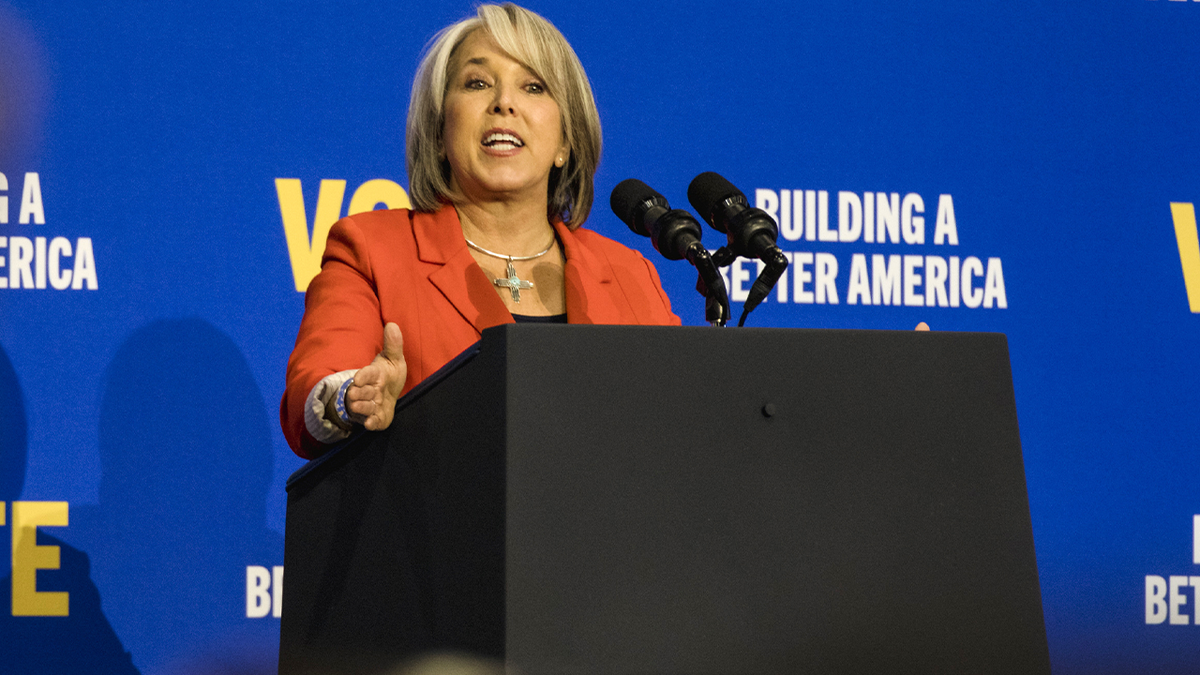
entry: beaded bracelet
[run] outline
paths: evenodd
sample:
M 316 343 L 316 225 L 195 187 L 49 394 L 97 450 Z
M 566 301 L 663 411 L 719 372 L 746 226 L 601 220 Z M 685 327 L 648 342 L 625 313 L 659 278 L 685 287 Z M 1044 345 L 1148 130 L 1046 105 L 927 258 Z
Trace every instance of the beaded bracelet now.
M 348 389 L 353 383 L 354 378 L 352 377 L 344 382 L 339 389 L 335 401 L 335 410 L 340 420 L 351 427 L 354 423 L 351 419 L 345 406 L 345 394 Z

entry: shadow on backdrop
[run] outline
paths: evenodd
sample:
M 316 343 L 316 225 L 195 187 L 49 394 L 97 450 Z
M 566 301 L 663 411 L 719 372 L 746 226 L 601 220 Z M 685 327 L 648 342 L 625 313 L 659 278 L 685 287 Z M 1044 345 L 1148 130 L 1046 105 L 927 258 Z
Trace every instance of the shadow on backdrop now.
M 208 655 L 220 653 L 225 660 L 271 668 L 277 660 L 279 619 L 246 617 L 246 567 L 282 565 L 283 538 L 265 526 L 265 504 L 273 469 L 269 416 L 245 358 L 229 337 L 204 320 L 158 321 L 138 330 L 121 346 L 108 368 L 100 415 L 99 438 L 102 471 L 99 505 L 73 510 L 70 537 L 93 553 L 93 577 L 104 596 L 107 613 L 138 668 L 147 675 L 189 671 Z
M 64 591 L 69 593 L 69 614 L 65 617 L 13 616 L 11 600 L 12 574 L 0 581 L 0 659 L 3 671 L 28 675 L 62 675 L 82 673 L 121 675 L 138 673 L 102 611 L 100 595 L 89 576 L 89 562 L 87 554 L 40 530 L 37 536 L 38 545 L 60 547 L 60 564 L 57 570 L 42 570 L 37 573 L 37 591 Z M 12 503 L 20 498 L 27 465 L 27 422 L 20 385 L 13 366 L 0 346 L 0 501 L 5 502 L 7 528 L 2 530 L 4 569 L 8 572 Z

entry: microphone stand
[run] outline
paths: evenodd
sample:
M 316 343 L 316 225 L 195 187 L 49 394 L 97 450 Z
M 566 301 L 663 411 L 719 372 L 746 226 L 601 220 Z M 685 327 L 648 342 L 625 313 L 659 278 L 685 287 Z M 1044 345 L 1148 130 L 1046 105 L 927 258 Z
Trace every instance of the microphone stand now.
M 763 272 L 759 275 L 753 284 L 743 305 L 743 311 L 736 326 L 743 327 L 748 314 L 756 308 L 767 297 L 789 265 L 787 258 L 777 246 L 772 245 L 760 253 L 759 258 L 765 265 Z M 726 246 L 720 248 L 712 258 L 714 263 L 720 267 L 727 267 L 739 256 Z
M 698 240 L 687 248 L 684 256 L 698 271 L 696 290 L 706 299 L 705 306 L 706 319 L 711 326 L 722 327 L 726 326 L 731 315 L 730 305 L 726 287 L 713 257 Z

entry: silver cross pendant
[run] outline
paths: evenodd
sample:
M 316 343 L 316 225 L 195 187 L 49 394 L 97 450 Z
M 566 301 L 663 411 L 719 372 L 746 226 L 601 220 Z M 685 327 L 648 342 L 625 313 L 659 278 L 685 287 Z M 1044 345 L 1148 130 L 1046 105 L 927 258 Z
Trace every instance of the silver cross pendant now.
M 507 261 L 507 278 L 497 278 L 492 281 L 498 287 L 510 289 L 512 300 L 517 303 L 521 302 L 520 289 L 533 289 L 533 282 L 520 279 L 517 275 L 512 260 Z

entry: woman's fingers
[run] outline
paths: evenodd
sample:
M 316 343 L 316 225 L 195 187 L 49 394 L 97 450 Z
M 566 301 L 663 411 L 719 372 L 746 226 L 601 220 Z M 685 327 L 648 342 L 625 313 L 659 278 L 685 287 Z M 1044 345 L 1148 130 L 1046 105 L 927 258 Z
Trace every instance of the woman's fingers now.
M 390 425 L 385 423 L 385 416 L 381 408 L 377 408 L 376 412 L 368 417 L 364 422 L 363 425 L 366 429 L 373 431 L 384 429 Z
M 407 366 L 403 353 L 403 337 L 397 324 L 389 322 L 385 325 L 383 337 L 383 349 L 375 358 L 371 364 L 359 372 L 367 371 L 363 381 L 370 389 L 371 401 L 369 415 L 363 424 L 367 429 L 374 430 L 384 429 L 390 426 L 394 413 L 394 407 L 407 378 Z
M 390 426 L 396 400 L 403 388 L 407 375 L 407 368 L 403 354 L 403 343 L 401 333 L 396 323 L 387 323 L 384 332 L 384 349 L 371 363 L 357 372 L 352 385 L 345 392 L 346 409 L 353 415 L 369 430 L 379 430 Z
M 347 411 L 362 418 L 369 418 L 376 413 L 382 400 L 381 373 L 379 368 L 373 364 L 359 370 L 354 379 L 354 383 L 347 390 L 345 396 Z
M 352 413 L 365 416 L 373 413 L 377 405 L 382 401 L 377 397 L 373 397 L 353 398 L 348 390 L 347 395 L 347 409 Z
M 381 399 L 381 388 L 373 384 L 368 384 L 364 385 L 353 385 L 347 389 L 346 396 L 347 402 L 366 401 L 373 401 Z

